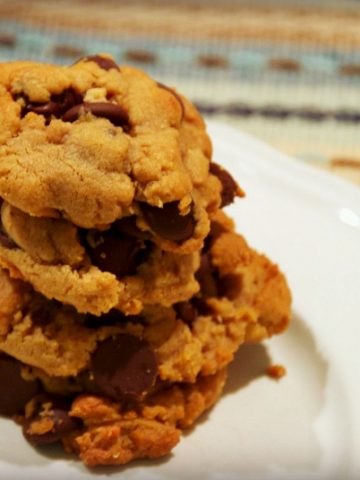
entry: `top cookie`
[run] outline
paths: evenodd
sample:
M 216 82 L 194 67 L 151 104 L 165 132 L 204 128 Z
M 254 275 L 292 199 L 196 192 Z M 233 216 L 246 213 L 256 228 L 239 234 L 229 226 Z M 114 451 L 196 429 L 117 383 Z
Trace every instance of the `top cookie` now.
M 235 183 L 229 186 L 223 171 L 215 167 L 210 168 L 211 146 L 202 118 L 191 103 L 171 89 L 155 81 L 139 70 L 125 66 L 118 67 L 109 56 L 87 57 L 68 67 L 22 62 L 0 64 L 0 196 L 12 205 L 33 216 L 65 219 L 80 227 L 88 229 L 104 229 L 120 218 L 135 215 L 141 228 L 149 231 L 163 250 L 189 253 L 199 249 L 209 230 L 209 217 L 221 204 L 228 203 L 228 193 L 233 197 L 242 193 Z

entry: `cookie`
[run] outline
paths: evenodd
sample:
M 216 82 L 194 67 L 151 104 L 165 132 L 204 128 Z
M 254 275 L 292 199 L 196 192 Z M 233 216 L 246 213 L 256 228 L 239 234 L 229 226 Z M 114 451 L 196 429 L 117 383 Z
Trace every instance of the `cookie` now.
M 73 401 L 68 402 L 60 397 L 43 395 L 34 398 L 27 406 L 27 413 L 23 421 L 23 434 L 31 444 L 37 447 L 61 441 L 68 452 L 76 453 L 87 466 L 110 465 L 122 465 L 139 458 L 156 458 L 168 455 L 179 441 L 182 431 L 192 426 L 199 416 L 216 402 L 222 392 L 226 379 L 226 368 L 211 376 L 199 378 L 195 383 L 172 385 L 163 388 L 140 403 L 114 402 L 103 397 L 85 394 L 77 396 Z
M 180 382 L 192 382 L 200 375 L 209 375 L 224 367 L 232 360 L 234 353 L 242 343 L 261 340 L 284 330 L 289 322 L 291 297 L 284 277 L 276 266 L 248 246 L 243 237 L 234 233 L 232 223 L 221 214 L 213 221 L 212 230 L 202 255 L 202 264 L 197 273 L 201 292 L 186 302 L 181 302 L 169 307 L 158 305 L 146 307 L 140 315 L 127 317 L 114 310 L 103 316 L 80 315 L 75 309 L 56 302 L 52 302 L 34 292 L 18 311 L 13 307 L 13 320 L 6 319 L 1 331 L 9 330 L 0 338 L 0 349 L 28 365 L 40 369 L 49 377 L 77 376 L 82 372 L 91 370 L 92 357 L 99 347 L 110 338 L 125 334 L 146 340 L 155 353 L 158 367 L 158 377 L 161 381 Z M 3 283 L 13 283 L 12 279 L 2 272 Z M 15 291 L 10 302 L 14 305 L 20 304 L 20 298 L 16 302 Z
M 221 209 L 244 194 L 230 174 L 211 160 L 211 145 L 201 116 L 185 97 L 133 67 L 119 66 L 108 55 L 86 57 L 68 67 L 21 62 L 0 65 L 0 320 L 0 383 L 4 386 L 0 401 L 0 415 L 14 416 L 22 425 L 24 437 L 35 447 L 61 442 L 66 450 L 79 456 L 87 466 L 122 465 L 138 458 L 156 458 L 168 454 L 180 440 L 181 433 L 218 400 L 224 387 L 229 363 L 243 343 L 257 342 L 285 330 L 290 320 L 291 295 L 285 277 L 276 265 L 250 247 Z
M 65 220 L 32 217 L 3 201 L 1 212 L 3 233 L 0 237 L 0 265 L 9 270 L 12 277 L 20 279 L 32 285 L 34 289 L 41 293 L 49 299 L 54 299 L 73 306 L 81 313 L 103 314 L 115 308 L 127 314 L 137 314 L 147 305 L 158 304 L 168 306 L 178 302 L 187 300 L 199 290 L 199 285 L 195 278 L 195 273 L 199 265 L 199 252 L 181 255 L 163 251 L 136 227 L 131 218 L 118 221 L 110 230 L 84 232 Z
M 199 293 L 187 301 L 166 307 L 160 305 L 148 306 L 138 316 L 126 316 L 115 310 L 101 316 L 79 314 L 75 308 L 48 299 L 33 290 L 28 284 L 13 279 L 3 270 L 0 276 L 1 287 L 10 294 L 3 299 L 0 350 L 10 356 L 12 362 L 18 362 L 17 372 L 23 372 L 19 382 L 24 393 L 18 409 L 24 407 L 23 428 L 25 437 L 35 446 L 62 441 L 67 450 L 75 453 L 89 466 L 123 464 L 137 458 L 165 456 L 179 441 L 181 430 L 191 425 L 199 415 L 216 401 L 224 385 L 227 367 L 240 345 L 246 342 L 255 342 L 284 330 L 289 322 L 291 297 L 286 281 L 276 265 L 249 247 L 243 237 L 235 233 L 232 221 L 219 211 L 213 218 L 210 233 L 203 248 L 201 264 L 196 274 L 200 287 Z M 25 406 L 29 392 L 37 394 Z
M 22 62 L 17 62 L 0 65 L 0 121 L 2 128 L 0 139 L 0 196 L 11 205 L 32 216 L 67 220 L 79 228 L 100 230 L 105 229 L 121 218 L 134 216 L 138 224 L 162 250 L 186 254 L 199 250 L 209 230 L 211 214 L 220 206 L 243 194 L 237 185 L 226 180 L 222 172 L 211 166 L 211 144 L 206 132 L 203 120 L 193 105 L 181 95 L 134 68 L 125 66 L 118 67 L 109 56 L 97 56 L 84 59 L 69 67 Z

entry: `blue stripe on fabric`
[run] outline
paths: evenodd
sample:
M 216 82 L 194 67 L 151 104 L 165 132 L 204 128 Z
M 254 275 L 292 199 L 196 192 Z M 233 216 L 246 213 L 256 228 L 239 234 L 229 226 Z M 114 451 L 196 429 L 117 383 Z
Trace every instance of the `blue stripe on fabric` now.
M 15 21 L 11 22 L 0 20 L 0 33 L 16 35 L 16 42 L 14 47 L 0 46 L 0 60 L 5 61 L 17 59 L 25 59 L 67 64 L 72 63 L 73 58 L 54 54 L 55 46 L 67 46 L 83 49 L 85 54 L 92 54 L 100 52 L 108 52 L 120 63 L 130 63 L 141 66 L 141 63 L 129 62 L 126 58 L 126 53 L 130 50 L 142 50 L 152 52 L 158 61 L 154 64 L 148 62 L 145 69 L 155 76 L 170 73 L 177 76 L 195 79 L 219 80 L 224 79 L 275 84 L 279 83 L 292 85 L 325 82 L 329 84 L 360 83 L 360 75 L 345 76 L 340 73 L 342 66 L 348 64 L 360 65 L 360 51 L 341 51 L 317 47 L 311 48 L 290 44 L 259 44 L 259 42 L 211 41 L 199 41 L 193 42 L 168 38 L 150 38 L 145 35 L 139 36 L 97 34 L 65 32 L 48 28 L 34 28 Z M 301 66 L 300 71 L 280 71 L 269 68 L 270 60 L 279 58 L 292 59 Z M 227 60 L 227 67 L 211 68 L 199 65 L 197 60 L 200 55 L 218 56 Z

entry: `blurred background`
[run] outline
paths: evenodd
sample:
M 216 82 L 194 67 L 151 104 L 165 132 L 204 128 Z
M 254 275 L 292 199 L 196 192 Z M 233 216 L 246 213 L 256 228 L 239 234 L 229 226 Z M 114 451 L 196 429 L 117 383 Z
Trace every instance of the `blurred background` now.
M 192 99 L 207 117 L 226 122 L 263 140 L 303 161 L 331 171 L 360 185 L 360 0 L 278 0 L 159 1 L 133 0 L 0 0 L 0 61 L 26 59 L 69 64 L 81 56 L 108 51 L 120 63 L 128 63 L 144 69 L 161 82 L 174 86 Z

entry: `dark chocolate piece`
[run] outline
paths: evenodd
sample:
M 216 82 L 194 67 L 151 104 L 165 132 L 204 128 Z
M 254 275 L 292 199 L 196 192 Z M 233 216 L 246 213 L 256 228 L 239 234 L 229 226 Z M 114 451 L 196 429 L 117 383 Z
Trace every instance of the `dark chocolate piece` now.
M 63 437 L 80 428 L 81 428 L 82 422 L 78 419 L 69 416 L 70 404 L 66 398 L 53 395 L 43 395 L 39 397 L 38 404 L 33 416 L 25 421 L 23 427 L 23 434 L 29 443 L 36 447 L 56 443 Z M 51 429 L 43 433 L 34 433 L 31 429 L 33 424 L 49 421 L 52 423 Z
M 127 112 L 120 106 L 112 103 L 106 102 L 83 102 L 85 103 L 78 104 L 74 106 L 65 112 L 62 118 L 64 122 L 71 122 L 76 121 L 81 113 L 90 113 L 95 116 L 108 119 L 113 125 L 118 126 L 128 126 L 129 122 L 129 118 Z
M 181 108 L 182 115 L 181 116 L 181 120 L 183 120 L 185 116 L 185 109 L 184 104 L 181 97 L 180 96 L 176 91 L 166 85 L 159 82 L 157 82 L 157 84 L 159 87 L 168 91 L 175 97 L 179 104 Z
M 14 249 L 18 248 L 15 242 L 5 233 L 1 230 L 1 226 L 0 228 L 0 245 L 6 248 L 10 249 Z
M 239 188 L 236 182 L 230 174 L 224 169 L 215 163 L 210 163 L 210 172 L 217 177 L 220 181 L 222 185 L 221 200 L 222 198 L 221 207 L 224 207 L 233 203 L 235 197 L 240 194 Z
M 149 232 L 143 231 L 138 228 L 136 224 L 136 216 L 131 216 L 129 217 L 125 217 L 121 219 L 114 222 L 113 227 L 115 230 L 122 233 L 138 239 L 143 239 L 145 240 L 150 238 Z
M 195 307 L 192 303 L 188 302 L 181 302 L 176 304 L 173 306 L 178 317 L 186 323 L 190 325 L 196 320 L 197 315 L 197 311 Z
M 74 89 L 70 88 L 58 95 L 52 95 L 50 101 L 45 103 L 28 102 L 23 108 L 22 115 L 23 116 L 29 112 L 33 112 L 37 114 L 43 115 L 49 120 L 53 116 L 59 118 L 67 111 L 76 105 L 82 102 L 82 98 L 81 94 Z
M 144 242 L 128 235 L 118 232 L 114 229 L 103 231 L 93 231 L 88 234 L 86 248 L 93 264 L 102 270 L 110 272 L 119 277 L 135 274 L 138 267 L 145 259 L 148 251 L 147 246 Z
M 107 70 L 115 69 L 119 71 L 119 67 L 115 62 L 115 61 L 110 58 L 99 55 L 95 55 L 93 56 L 88 56 L 81 59 L 77 62 L 75 63 L 77 63 L 82 60 L 82 61 L 91 62 L 89 61 L 96 63 L 101 69 L 109 71 Z
M 0 415 L 7 415 L 9 416 L 22 413 L 26 404 L 39 392 L 39 383 L 34 380 L 26 380 L 21 376 L 22 363 L 11 357 L 0 354 L 0 383 L 1 387 L 0 402 Z
M 172 202 L 164 204 L 163 208 L 156 207 L 145 203 L 141 203 L 140 206 L 145 219 L 152 230 L 159 236 L 168 240 L 176 242 L 181 242 L 186 240 L 192 236 L 195 228 L 195 220 L 192 212 L 185 215 L 180 215 L 178 208 L 178 202 Z
M 154 384 L 157 376 L 157 363 L 154 351 L 147 342 L 129 334 L 119 334 L 119 335 L 109 338 L 100 344 L 92 357 L 91 366 L 95 383 L 103 394 L 115 400 L 126 398 L 136 399 L 140 398 L 150 390 Z

